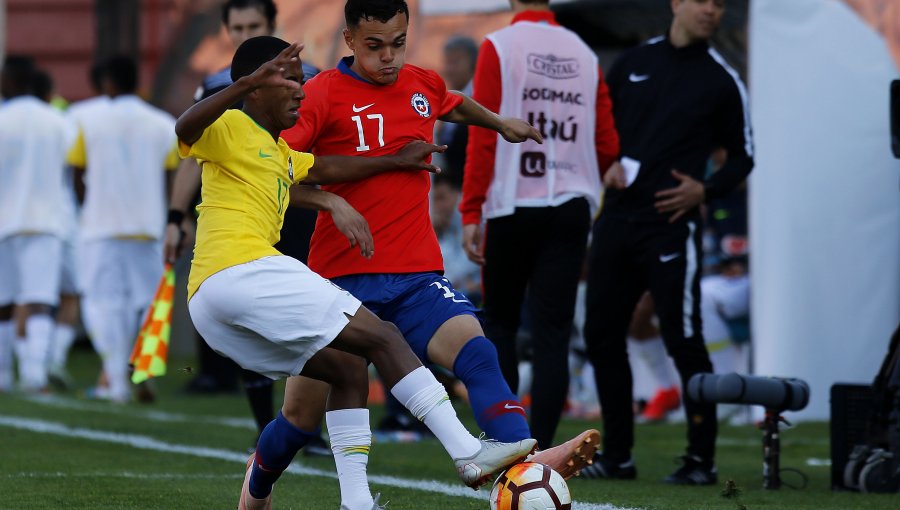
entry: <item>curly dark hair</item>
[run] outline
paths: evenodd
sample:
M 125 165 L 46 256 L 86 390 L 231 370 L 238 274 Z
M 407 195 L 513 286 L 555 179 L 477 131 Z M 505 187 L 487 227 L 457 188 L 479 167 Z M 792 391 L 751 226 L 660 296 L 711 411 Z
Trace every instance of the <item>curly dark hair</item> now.
M 235 81 L 254 72 L 261 66 L 274 58 L 282 51 L 290 45 L 283 40 L 272 36 L 259 36 L 247 40 L 238 47 L 233 58 L 230 73 L 232 80 Z
M 348 0 L 345 5 L 345 20 L 348 28 L 353 28 L 359 25 L 360 21 L 364 19 L 369 20 L 373 19 L 383 23 L 385 23 L 399 13 L 405 14 L 409 20 L 409 10 L 406 1 L 402 0 Z

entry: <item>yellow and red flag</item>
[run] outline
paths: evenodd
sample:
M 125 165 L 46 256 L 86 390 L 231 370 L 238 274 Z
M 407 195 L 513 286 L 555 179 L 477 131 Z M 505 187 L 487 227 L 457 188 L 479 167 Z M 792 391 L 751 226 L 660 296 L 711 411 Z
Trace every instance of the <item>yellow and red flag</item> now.
M 170 337 L 172 309 L 174 298 L 174 291 L 175 279 L 173 267 L 167 264 L 152 303 L 140 331 L 132 353 L 130 362 L 134 369 L 131 379 L 133 383 L 138 384 L 152 377 L 165 375 L 166 371 L 168 347 Z

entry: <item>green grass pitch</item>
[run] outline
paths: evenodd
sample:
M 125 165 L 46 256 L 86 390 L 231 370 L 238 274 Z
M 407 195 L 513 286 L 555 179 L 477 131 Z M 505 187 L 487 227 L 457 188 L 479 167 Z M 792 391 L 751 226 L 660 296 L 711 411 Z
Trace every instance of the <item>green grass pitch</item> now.
M 188 396 L 180 392 L 191 376 L 181 370 L 188 362 L 171 361 L 169 375 L 156 381 L 157 404 L 117 406 L 78 397 L 97 374 L 98 361 L 88 349 L 75 349 L 71 363 L 77 388 L 73 392 L 44 399 L 27 398 L 21 395 L 0 395 L 0 509 L 214 509 L 235 508 L 242 480 L 243 464 L 255 433 L 243 395 L 207 397 Z M 803 423 L 782 433 L 782 466 L 798 468 L 810 478 L 806 489 L 762 490 L 761 432 L 752 427 L 722 427 L 718 449 L 719 487 L 670 487 L 658 481 L 677 466 L 672 462 L 684 446 L 684 424 L 638 426 L 636 456 L 639 480 L 612 482 L 575 479 L 568 483 L 575 500 L 591 508 L 664 510 L 861 509 L 900 509 L 900 496 L 831 492 L 829 467 L 823 462 L 829 458 L 828 427 L 823 423 Z M 451 462 L 436 441 L 411 444 L 373 444 L 369 467 L 374 491 L 383 492 L 391 510 L 420 509 L 488 509 L 485 487 L 479 499 L 446 493 L 470 494 L 458 481 Z M 332 460 L 298 456 L 291 473 L 284 475 L 273 493 L 276 509 L 339 509 L 339 492 Z M 570 437 L 595 423 L 565 420 L 557 439 Z M 727 499 L 720 494 L 729 479 L 742 491 L 737 499 Z M 472 431 L 476 430 L 468 408 L 457 404 L 458 411 Z M 785 483 L 800 483 L 797 474 L 784 473 Z M 380 409 L 374 408 L 372 421 L 376 423 Z

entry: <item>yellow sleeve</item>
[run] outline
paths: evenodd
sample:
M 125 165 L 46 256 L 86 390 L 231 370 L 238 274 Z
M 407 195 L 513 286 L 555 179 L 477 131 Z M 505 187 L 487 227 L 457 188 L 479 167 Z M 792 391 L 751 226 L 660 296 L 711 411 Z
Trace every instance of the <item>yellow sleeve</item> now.
M 234 110 L 229 110 L 206 128 L 201 136 L 194 144 L 189 145 L 178 139 L 178 154 L 181 158 L 192 157 L 201 160 L 219 163 L 225 160 L 229 159 L 230 147 L 234 146 L 234 131 L 231 126 Z
M 168 171 L 172 171 L 176 170 L 179 165 L 180 161 L 179 152 L 179 144 L 175 144 L 172 148 L 166 158 L 165 163 L 165 169 Z
M 86 159 L 86 152 L 83 131 L 79 128 L 77 137 L 67 155 L 67 164 L 74 167 L 82 168 L 86 168 L 87 164 Z
M 293 176 L 293 183 L 296 184 L 303 180 L 308 176 L 309 170 L 315 163 L 315 158 L 312 154 L 290 150 L 290 161 L 292 166 Z

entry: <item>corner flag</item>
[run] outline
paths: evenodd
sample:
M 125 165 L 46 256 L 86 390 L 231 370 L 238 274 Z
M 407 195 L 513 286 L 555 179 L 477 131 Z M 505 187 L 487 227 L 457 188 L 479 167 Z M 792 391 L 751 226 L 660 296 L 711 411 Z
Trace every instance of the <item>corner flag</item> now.
M 131 379 L 133 383 L 138 384 L 152 377 L 166 375 L 167 356 L 170 333 L 175 278 L 172 266 L 167 264 L 152 303 L 140 331 L 131 356 L 130 363 L 134 369 Z

